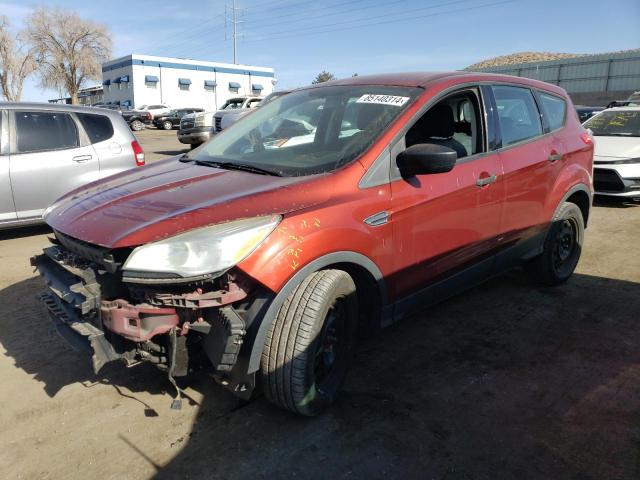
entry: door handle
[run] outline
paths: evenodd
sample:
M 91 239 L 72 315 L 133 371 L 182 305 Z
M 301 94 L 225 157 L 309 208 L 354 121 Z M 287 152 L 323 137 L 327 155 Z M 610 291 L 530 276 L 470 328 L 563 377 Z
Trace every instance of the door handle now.
M 495 174 L 490 176 L 478 178 L 476 181 L 476 185 L 480 187 L 482 187 L 490 184 L 493 183 L 497 180 L 497 174 L 496 176 Z
M 559 153 L 555 150 L 552 150 L 548 158 L 548 161 L 552 163 L 562 159 L 563 155 Z
M 90 155 L 80 155 L 72 158 L 73 161 L 79 163 L 83 163 L 92 159 L 92 156 Z

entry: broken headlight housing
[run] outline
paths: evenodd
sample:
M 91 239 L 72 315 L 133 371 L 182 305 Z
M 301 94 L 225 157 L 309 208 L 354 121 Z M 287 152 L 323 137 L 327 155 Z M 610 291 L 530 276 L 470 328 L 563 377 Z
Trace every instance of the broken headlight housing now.
M 126 272 L 165 274 L 173 274 L 183 277 L 196 277 L 216 272 L 222 272 L 242 261 L 266 239 L 281 221 L 281 216 L 269 216 L 233 221 L 193 230 L 156 242 L 140 246 L 134 249 L 127 259 L 123 267 Z

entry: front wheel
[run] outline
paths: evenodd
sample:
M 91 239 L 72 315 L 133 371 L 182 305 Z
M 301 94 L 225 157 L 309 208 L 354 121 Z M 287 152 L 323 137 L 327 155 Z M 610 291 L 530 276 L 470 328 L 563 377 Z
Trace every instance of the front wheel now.
M 139 131 L 143 130 L 144 126 L 144 124 L 139 120 L 134 120 L 131 124 L 131 129 L 134 131 Z
M 316 415 L 334 402 L 348 370 L 357 322 L 358 309 L 355 285 L 352 279 L 346 272 L 338 270 L 323 270 L 309 275 L 285 300 L 268 332 L 261 360 L 261 369 L 265 395 L 272 403 L 298 414 L 308 416 Z
M 572 274 L 576 267 L 580 257 L 584 238 L 584 219 L 580 209 L 575 203 L 565 202 L 560 207 L 554 216 L 543 247 L 543 252 L 528 265 L 528 269 L 537 281 L 548 286 L 554 286 L 565 282 Z
M 171 130 L 173 127 L 172 123 L 170 121 L 166 121 L 162 123 L 162 126 L 164 130 Z

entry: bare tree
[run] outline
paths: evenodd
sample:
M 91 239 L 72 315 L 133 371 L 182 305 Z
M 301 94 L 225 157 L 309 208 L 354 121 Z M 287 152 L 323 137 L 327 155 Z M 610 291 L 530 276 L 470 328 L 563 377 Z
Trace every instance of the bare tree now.
M 24 82 L 27 77 L 32 74 L 36 66 L 33 55 L 33 51 L 27 48 L 22 34 L 15 34 L 10 31 L 10 22 L 6 16 L 0 16 L 0 94 L 6 101 L 19 101 L 21 97 Z
M 86 80 L 91 79 L 99 80 L 101 76 L 101 64 L 111 57 L 111 40 L 106 26 L 87 20 L 83 20 L 75 13 L 58 9 L 38 8 L 28 18 L 26 32 L 36 54 L 42 87 L 62 89 L 70 95 L 72 103 L 76 105 L 78 92 Z

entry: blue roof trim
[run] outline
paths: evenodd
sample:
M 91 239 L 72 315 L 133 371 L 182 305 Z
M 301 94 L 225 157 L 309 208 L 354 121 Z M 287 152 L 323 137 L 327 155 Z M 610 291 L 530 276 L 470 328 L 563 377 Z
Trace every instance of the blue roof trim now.
M 232 89 L 239 89 L 241 88 L 241 84 L 237 82 L 229 82 L 229 88 Z
M 214 67 L 191 64 L 186 64 L 171 62 L 162 62 L 146 60 L 135 59 L 133 60 L 128 60 L 111 65 L 102 67 L 102 72 L 106 72 L 125 67 L 135 65 L 141 65 L 153 67 L 172 68 L 190 70 L 215 72 L 220 73 L 243 74 L 272 78 L 275 76 L 274 72 L 268 72 L 253 70 L 248 70 L 239 68 L 221 67 Z
M 157 83 L 159 80 L 157 76 L 151 75 L 146 75 L 145 78 L 145 82 L 148 83 Z
M 179 85 L 189 85 L 192 83 L 190 79 L 186 78 L 179 78 L 178 81 Z
M 265 88 L 260 84 L 252 84 L 252 90 L 257 91 L 261 91 Z
M 217 82 L 214 80 L 204 80 L 204 86 L 207 87 L 215 87 L 217 86 Z

